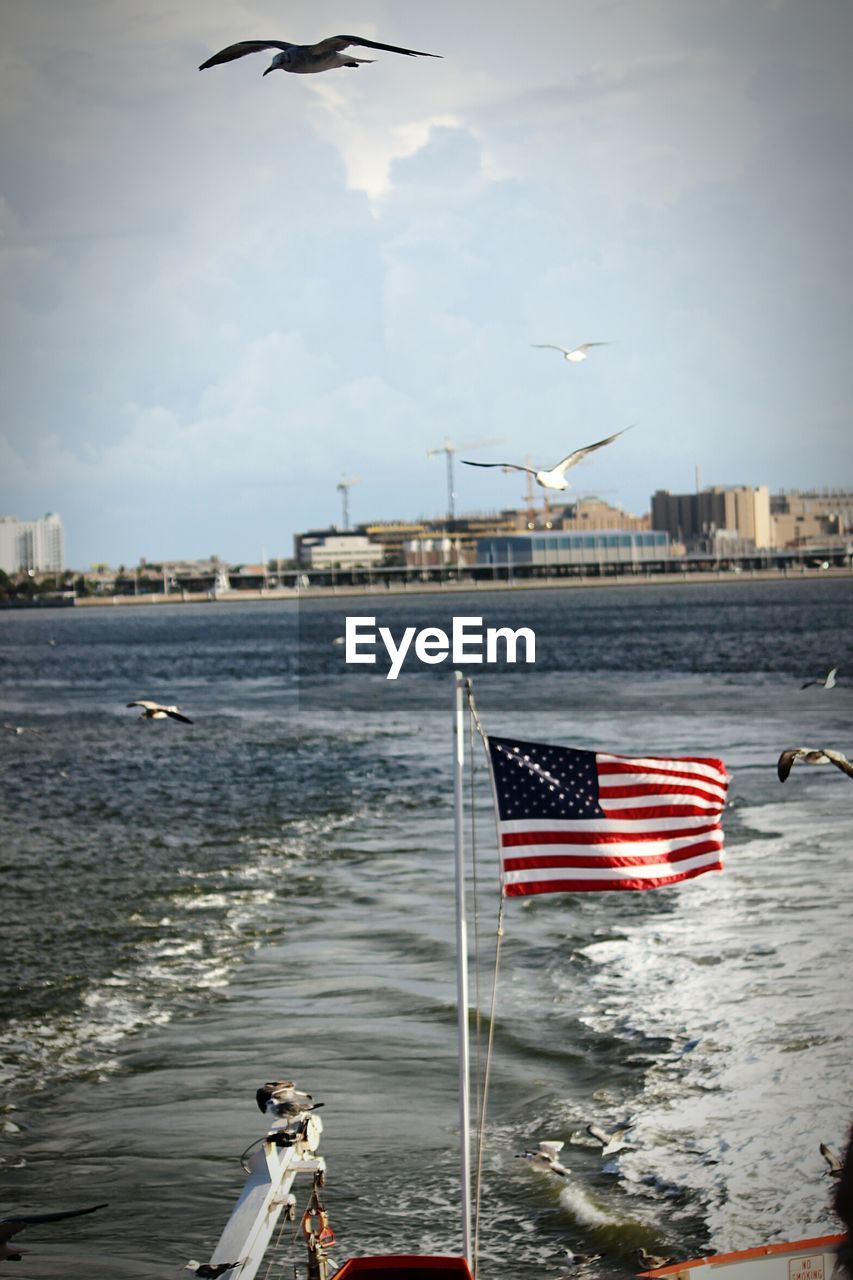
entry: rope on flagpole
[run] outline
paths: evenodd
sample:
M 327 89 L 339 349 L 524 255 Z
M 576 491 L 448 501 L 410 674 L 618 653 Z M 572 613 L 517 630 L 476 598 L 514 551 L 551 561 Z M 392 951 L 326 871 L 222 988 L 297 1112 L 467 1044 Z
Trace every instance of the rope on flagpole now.
M 479 1091 L 479 989 L 477 985 L 478 1071 L 477 1140 L 475 1182 L 474 1225 L 472 1264 L 474 1280 L 478 1278 L 480 1217 L 483 1163 L 485 1151 L 485 1128 L 489 1087 L 494 1043 L 498 981 L 502 944 L 504 933 L 504 903 L 501 891 L 496 933 L 495 960 L 489 1016 L 489 1028 L 482 1084 L 482 1098 Z M 466 702 L 469 711 L 472 739 L 474 728 L 480 736 L 484 747 L 488 753 L 488 740 L 479 717 L 474 699 L 471 679 L 465 679 Z M 472 750 L 471 773 L 472 855 L 474 868 L 476 868 L 476 849 L 474 817 L 473 786 L 474 775 Z M 474 883 L 475 915 L 475 939 L 477 935 L 476 916 L 477 892 L 475 870 Z M 479 962 L 475 971 L 479 978 Z M 475 950 L 479 961 L 479 949 Z

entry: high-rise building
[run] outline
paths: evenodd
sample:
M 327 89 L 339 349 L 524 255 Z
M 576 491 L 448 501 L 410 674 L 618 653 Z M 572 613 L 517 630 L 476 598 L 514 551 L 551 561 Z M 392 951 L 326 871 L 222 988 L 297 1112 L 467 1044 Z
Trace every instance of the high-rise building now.
M 666 530 L 674 540 L 691 546 L 712 542 L 723 530 L 758 548 L 768 548 L 773 544 L 768 487 L 733 486 L 729 487 L 714 487 L 691 494 L 674 495 L 666 491 L 657 491 L 651 498 L 651 522 L 653 530 Z
M 64 571 L 64 532 L 60 516 L 49 512 L 43 519 L 32 521 L 22 521 L 12 516 L 0 516 L 0 569 L 8 573 L 17 573 L 23 571 L 58 573 Z

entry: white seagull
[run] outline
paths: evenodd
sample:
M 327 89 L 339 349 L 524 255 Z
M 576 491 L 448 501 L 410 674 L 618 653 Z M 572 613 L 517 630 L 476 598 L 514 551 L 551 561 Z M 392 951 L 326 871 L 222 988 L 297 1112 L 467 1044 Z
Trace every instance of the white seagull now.
M 81 1209 L 31 1215 L 13 1215 L 0 1219 L 0 1261 L 20 1261 L 23 1255 L 15 1248 L 9 1248 L 8 1243 L 12 1237 L 30 1226 L 85 1215 L 105 1207 L 105 1203 Z
M 665 1266 L 671 1262 L 671 1258 L 662 1256 L 653 1255 L 647 1252 L 643 1247 L 638 1247 L 636 1253 L 638 1259 L 644 1270 L 654 1270 Z
M 836 1178 L 840 1178 L 844 1171 L 843 1163 L 835 1150 L 827 1144 L 821 1142 L 819 1148 L 821 1154 L 826 1162 L 828 1167 L 825 1172 L 831 1177 Z
M 192 720 L 181 713 L 177 706 L 167 706 L 146 700 L 136 700 L 126 704 L 128 708 L 137 706 L 143 708 L 140 718 L 148 720 L 171 718 L 184 723 L 193 724 Z
M 531 344 L 531 346 L 537 349 L 553 349 L 562 352 L 565 360 L 573 363 L 577 363 L 581 362 L 587 358 L 587 354 L 592 348 L 611 344 L 607 342 L 586 342 L 573 349 L 567 349 L 554 344 Z
M 312 1095 L 296 1090 L 294 1082 L 290 1081 L 266 1082 L 256 1093 L 256 1101 L 260 1111 L 274 1118 L 295 1117 L 322 1106 L 322 1103 L 314 1103 Z
M 545 489 L 564 490 L 570 487 L 564 474 L 590 453 L 612 442 L 631 428 L 629 427 L 595 443 L 575 450 L 550 470 L 534 468 L 512 463 L 485 463 L 466 460 L 460 460 L 466 465 L 481 467 L 498 467 L 508 470 L 521 471 L 533 475 L 537 483 Z
M 587 1124 L 586 1131 L 602 1148 L 602 1154 L 612 1154 L 623 1149 L 626 1144 L 623 1140 L 624 1136 L 632 1126 L 627 1124 L 618 1127 L 611 1132 L 605 1131 L 595 1123 Z
M 853 778 L 853 766 L 841 752 L 827 748 L 818 749 L 802 747 L 795 749 L 790 749 L 782 752 L 777 763 L 777 771 L 780 781 L 784 783 L 788 777 L 794 764 L 799 763 L 818 765 L 833 764 L 849 776 Z
M 811 680 L 806 682 L 801 685 L 801 690 L 813 685 L 817 685 L 829 689 L 836 687 L 836 678 L 838 667 L 831 669 L 824 678 Z
M 343 52 L 350 47 L 365 47 L 392 52 L 407 56 L 422 56 L 437 57 L 441 56 L 373 41 L 359 36 L 347 35 L 333 36 L 311 45 L 302 45 L 276 40 L 250 40 L 239 42 L 227 47 L 200 64 L 200 70 L 241 58 L 249 54 L 270 49 L 280 50 L 273 57 L 270 65 L 262 75 L 277 70 L 300 74 L 317 73 L 341 67 L 357 68 L 361 64 L 372 62 L 376 59 L 357 58 Z
M 541 1141 L 536 1150 L 527 1150 L 519 1154 L 519 1158 L 527 1160 L 533 1167 L 545 1172 L 552 1172 L 563 1178 L 570 1177 L 568 1169 L 559 1162 L 557 1156 L 564 1146 L 563 1141 Z

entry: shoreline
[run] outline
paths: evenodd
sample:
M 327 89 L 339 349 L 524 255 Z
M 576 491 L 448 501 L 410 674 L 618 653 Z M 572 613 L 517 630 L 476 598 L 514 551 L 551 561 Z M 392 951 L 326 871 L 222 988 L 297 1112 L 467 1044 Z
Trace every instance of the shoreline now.
M 373 597 L 383 598 L 419 595 L 473 594 L 510 591 L 606 589 L 610 588 L 706 585 L 717 583 L 771 582 L 790 583 L 853 579 L 853 570 L 835 568 L 827 570 L 818 569 L 784 573 L 777 570 L 711 571 L 581 577 L 531 578 L 509 582 L 500 580 L 452 582 L 416 582 L 385 585 L 368 584 L 290 589 L 257 589 L 222 592 L 213 597 L 205 592 L 74 598 L 74 608 L 196 604 L 223 605 L 269 601 L 293 602 Z M 45 602 L 15 607 L 50 608 L 52 603 Z

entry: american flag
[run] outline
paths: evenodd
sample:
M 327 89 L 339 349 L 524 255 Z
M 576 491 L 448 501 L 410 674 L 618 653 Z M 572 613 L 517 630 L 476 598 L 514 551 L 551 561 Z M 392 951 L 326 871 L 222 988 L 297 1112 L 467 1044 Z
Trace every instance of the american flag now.
M 720 822 L 729 780 L 722 760 L 710 758 L 630 757 L 492 737 L 488 741 L 498 821 L 504 896 L 557 892 L 648 889 L 675 883 L 722 867 L 723 835 Z

